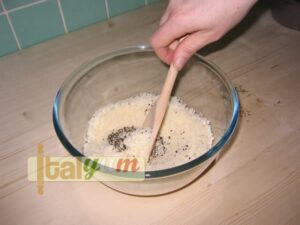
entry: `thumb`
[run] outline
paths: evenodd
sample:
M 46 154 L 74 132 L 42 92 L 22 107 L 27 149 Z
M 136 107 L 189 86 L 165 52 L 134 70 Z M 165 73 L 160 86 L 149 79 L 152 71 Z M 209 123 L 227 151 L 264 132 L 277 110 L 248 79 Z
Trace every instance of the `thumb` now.
M 178 71 L 181 70 L 194 53 L 195 53 L 200 49 L 209 43 L 210 43 L 210 40 L 208 34 L 200 31 L 188 35 L 184 40 L 180 42 L 175 51 L 173 57 L 173 64 Z

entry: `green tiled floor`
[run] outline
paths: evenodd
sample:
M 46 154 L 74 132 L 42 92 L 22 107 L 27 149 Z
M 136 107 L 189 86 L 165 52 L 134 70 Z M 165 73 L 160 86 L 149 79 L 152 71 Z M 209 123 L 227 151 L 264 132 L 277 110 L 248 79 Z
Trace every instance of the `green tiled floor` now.
M 110 16 L 116 16 L 128 11 L 134 9 L 144 6 L 145 2 L 144 0 L 108 0 L 108 4 L 109 8 Z
M 7 19 L 5 15 L 1 15 L 0 18 L 0 56 L 16 51 L 18 48 L 12 33 L 8 23 Z
M 50 39 L 59 35 L 64 34 L 64 30 L 62 20 L 58 8 L 57 4 L 55 0 L 50 0 L 43 3 L 38 4 L 34 6 L 10 13 L 10 16 L 22 48 L 27 47 L 40 42 Z
M 6 9 L 9 10 L 23 5 L 27 5 L 26 4 L 38 1 L 39 0 L 3 0 L 3 3 Z
M 104 0 L 61 0 L 61 3 L 65 18 L 66 23 L 69 31 L 75 30 L 82 27 L 96 22 L 101 21 L 107 18 Z

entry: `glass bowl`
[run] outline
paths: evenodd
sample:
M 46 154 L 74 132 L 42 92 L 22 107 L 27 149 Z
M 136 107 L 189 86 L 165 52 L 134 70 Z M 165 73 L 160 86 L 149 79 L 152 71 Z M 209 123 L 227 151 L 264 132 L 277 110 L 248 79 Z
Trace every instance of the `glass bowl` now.
M 161 62 L 149 46 L 136 46 L 115 51 L 101 56 L 82 65 L 65 80 L 57 94 L 53 108 L 53 121 L 58 138 L 72 156 L 84 156 L 83 150 L 84 138 L 88 122 L 96 110 L 104 106 L 144 92 L 159 94 L 161 90 L 169 67 Z M 184 69 L 178 75 L 172 95 L 178 96 L 190 107 L 194 108 L 196 112 L 200 112 L 210 120 L 214 137 L 213 147 L 197 158 L 184 164 L 168 169 L 153 171 L 146 171 L 144 181 L 112 182 L 102 182 L 107 186 L 124 193 L 136 195 L 158 195 L 174 191 L 188 184 L 198 177 L 217 157 L 231 137 L 236 127 L 239 113 L 239 104 L 238 95 L 228 79 L 218 67 L 196 53 L 191 59 Z

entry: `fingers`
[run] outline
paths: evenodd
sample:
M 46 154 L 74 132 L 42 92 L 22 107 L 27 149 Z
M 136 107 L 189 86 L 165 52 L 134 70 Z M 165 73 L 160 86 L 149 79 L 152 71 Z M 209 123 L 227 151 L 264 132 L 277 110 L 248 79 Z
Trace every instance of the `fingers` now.
M 182 69 L 182 68 L 190 58 L 193 54 L 194 54 L 200 49 L 206 45 L 212 42 L 212 39 L 210 34 L 206 31 L 199 31 L 192 34 L 187 37 L 180 43 L 179 44 L 176 49 L 175 52 L 173 52 L 171 61 L 174 65 L 175 67 L 178 71 Z
M 160 26 L 164 24 L 168 19 L 171 11 L 170 8 L 170 6 L 168 6 L 166 10 L 160 20 L 160 25 L 159 23 Z
M 164 62 L 168 64 L 170 64 L 173 58 L 174 52 L 174 50 L 173 50 L 168 47 L 163 47 L 157 48 L 153 47 L 155 52 L 160 59 Z
M 180 24 L 178 24 L 177 20 L 171 17 L 165 16 L 162 20 L 162 24 L 159 28 L 154 34 L 151 38 L 151 44 L 154 50 L 160 59 L 169 65 L 173 57 L 174 51 L 168 47 L 171 43 L 183 36 L 187 33 L 187 27 L 184 26 Z
M 165 47 L 159 48 L 155 50 L 157 55 L 162 59 L 165 63 L 170 64 L 173 58 L 174 52 L 180 42 L 184 40 L 184 39 L 189 36 L 187 35 L 183 37 L 179 40 L 176 40 L 171 43 L 168 47 Z
M 188 33 L 187 27 L 182 24 L 179 20 L 173 17 L 169 17 L 158 29 L 153 35 L 151 38 L 151 43 L 154 48 L 165 47 L 167 46 L 175 40 L 178 39 Z

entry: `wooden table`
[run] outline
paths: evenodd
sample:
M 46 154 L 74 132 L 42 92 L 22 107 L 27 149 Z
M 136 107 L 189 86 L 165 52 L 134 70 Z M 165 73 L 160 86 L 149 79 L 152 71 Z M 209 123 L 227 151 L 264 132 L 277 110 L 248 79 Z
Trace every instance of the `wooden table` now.
M 56 137 L 52 124 L 51 109 L 54 97 L 60 85 L 70 72 L 84 62 L 100 54 L 126 46 L 147 43 L 149 37 L 156 27 L 164 8 L 164 3 L 159 3 L 113 19 L 109 22 L 100 23 L 5 57 L 0 58 L 0 106 L 0 151 L 1 162 L 0 167 L 0 224 L 153 224 L 265 224 L 300 224 L 300 32 L 288 29 L 274 22 L 269 11 L 261 2 L 240 26 L 215 45 L 205 48 L 202 53 L 224 70 L 238 89 L 243 109 L 239 127 L 229 149 L 215 166 L 193 184 L 175 193 L 158 197 L 133 197 L 116 192 L 99 183 L 93 182 L 65 182 L 45 183 L 45 195 L 37 195 L 36 184 L 28 182 L 26 171 L 28 157 L 36 155 L 37 143 L 43 143 L 46 155 L 68 155 Z

